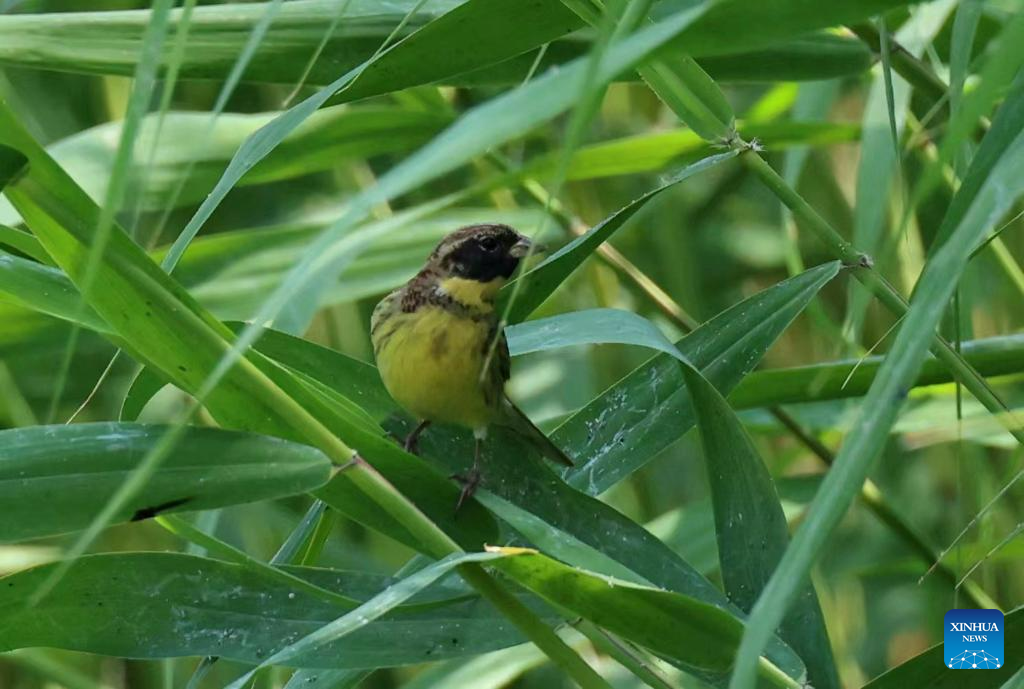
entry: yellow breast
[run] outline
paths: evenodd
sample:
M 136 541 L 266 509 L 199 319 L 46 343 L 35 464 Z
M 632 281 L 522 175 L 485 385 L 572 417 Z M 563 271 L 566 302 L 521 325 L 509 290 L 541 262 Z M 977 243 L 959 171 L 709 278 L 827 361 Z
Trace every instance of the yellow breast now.
M 476 428 L 486 427 L 494 416 L 502 391 L 486 390 L 487 377 L 481 375 L 491 328 L 489 322 L 456 314 L 435 306 L 423 306 L 413 313 L 393 313 L 374 334 L 378 368 L 385 386 L 396 401 L 418 418 Z

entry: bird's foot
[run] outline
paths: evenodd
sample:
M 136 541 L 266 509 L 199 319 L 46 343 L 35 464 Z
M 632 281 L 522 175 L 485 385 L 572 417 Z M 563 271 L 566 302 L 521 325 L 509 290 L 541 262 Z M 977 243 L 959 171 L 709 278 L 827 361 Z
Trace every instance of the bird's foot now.
M 465 501 L 472 497 L 478 487 L 482 482 L 482 475 L 478 468 L 474 466 L 467 472 L 463 474 L 453 474 L 449 477 L 461 484 L 462 488 L 455 510 L 458 513 Z
M 407 436 L 402 443 L 404 450 L 408 453 L 419 456 L 419 440 L 418 433 L 414 432 Z

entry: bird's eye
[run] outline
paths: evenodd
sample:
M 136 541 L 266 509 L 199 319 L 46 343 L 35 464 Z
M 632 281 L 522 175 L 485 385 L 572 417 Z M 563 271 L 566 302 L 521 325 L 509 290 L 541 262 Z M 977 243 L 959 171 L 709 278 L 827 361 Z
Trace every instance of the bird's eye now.
M 480 239 L 479 244 L 484 251 L 488 252 L 492 252 L 496 251 L 499 247 L 497 240 L 492 237 L 487 236 Z

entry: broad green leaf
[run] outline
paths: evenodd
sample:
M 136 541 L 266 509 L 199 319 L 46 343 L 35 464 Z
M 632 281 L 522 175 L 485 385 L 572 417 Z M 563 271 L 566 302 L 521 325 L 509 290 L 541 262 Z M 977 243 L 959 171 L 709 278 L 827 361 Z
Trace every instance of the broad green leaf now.
M 614 213 L 585 234 L 566 245 L 520 279 L 503 288 L 502 297 L 509 302 L 507 319 L 513 324 L 523 320 L 533 311 L 601 244 L 606 241 L 649 201 L 662 192 L 678 183 L 737 155 L 735 150 L 704 159 L 679 171 L 664 184 L 650 191 Z
M 0 500 L 4 505 L 4 519 L 0 525 L 0 543 L 70 532 L 85 528 L 143 456 L 164 433 L 167 427 L 113 423 L 95 423 L 78 425 L 40 426 L 0 431 L 0 447 L 4 448 L 0 464 Z M 166 511 L 193 511 L 282 497 L 310 491 L 328 482 L 330 461 L 317 449 L 269 437 L 205 428 L 189 428 L 176 449 L 137 496 L 114 517 L 115 522 L 144 519 Z
M 977 28 L 984 6 L 982 0 L 968 0 L 958 5 L 954 19 L 950 47 L 949 70 L 949 93 L 951 114 L 955 117 L 958 112 L 970 66 L 970 61 Z
M 906 689 L 910 687 L 917 689 L 995 689 L 999 687 L 1010 689 L 1011 685 L 1007 683 L 1024 664 L 1024 609 L 1017 609 L 1005 615 L 1004 640 L 1004 654 L 1006 663 L 1002 668 L 977 672 L 953 670 L 946 667 L 943 644 L 939 644 L 881 675 L 864 685 L 864 689 Z
M 589 309 L 531 321 L 508 327 L 506 332 L 510 354 L 514 356 L 534 352 L 582 344 L 604 344 L 609 343 L 635 345 L 657 350 L 681 359 L 679 352 L 669 339 L 650 321 L 632 312 L 616 309 Z
M 879 455 L 909 389 L 920 370 L 940 318 L 974 247 L 984 238 L 1024 190 L 1024 125 L 1019 119 L 1024 110 L 1024 75 L 1018 75 L 1012 90 L 981 145 L 999 148 L 1003 152 L 979 186 L 962 185 L 956 194 L 965 200 L 951 204 L 943 228 L 948 230 L 948 240 L 937 249 L 927 263 L 893 345 L 866 396 L 853 431 L 847 435 L 838 456 L 816 496 L 803 523 L 752 612 L 730 688 L 745 689 L 754 683 L 754 656 L 780 622 L 792 600 L 801 589 L 820 550 L 842 518 Z M 968 179 L 976 167 L 973 161 Z
M 569 449 L 577 464 L 566 476 L 570 484 L 592 495 L 599 494 L 636 470 L 688 430 L 694 422 L 693 412 L 678 365 L 666 355 L 660 355 L 633 372 L 576 413 L 552 434 L 552 439 L 561 447 Z M 831 262 L 811 269 L 800 275 L 780 283 L 726 310 L 677 343 L 679 350 L 724 394 L 730 391 L 756 364 L 778 336 L 827 282 L 839 274 L 839 262 Z
M 730 600 L 748 613 L 782 556 L 789 541 L 787 523 L 772 478 L 742 424 L 723 397 L 698 371 L 684 363 L 682 370 L 695 409 L 710 486 L 723 583 Z M 839 687 L 839 682 L 821 609 L 813 586 L 808 585 L 778 628 L 778 635 L 797 652 L 806 664 L 810 683 L 823 689 Z
M 522 551 L 522 553 L 491 564 L 525 587 L 556 606 L 583 617 L 616 634 L 642 645 L 666 659 L 688 667 L 698 667 L 710 673 L 724 673 L 731 667 L 737 644 L 742 633 L 742 623 L 722 609 L 680 594 L 599 575 L 565 565 L 534 551 Z M 494 549 L 513 553 L 518 549 Z
M 34 608 L 25 606 L 26 596 L 44 581 L 55 565 L 45 565 L 0 578 L 0 650 L 44 646 L 131 658 L 162 658 L 213 655 L 248 663 L 259 663 L 279 648 L 312 633 L 349 610 L 253 570 L 217 560 L 173 553 L 113 553 L 83 556 L 73 573 Z M 329 645 L 303 655 L 301 665 L 312 668 L 374 668 L 469 656 L 521 643 L 524 638 L 487 603 L 477 597 L 451 599 L 454 592 L 444 587 L 419 589 L 394 612 Z M 403 582 L 382 577 L 318 568 L 289 567 L 287 571 L 318 586 L 361 601 L 392 591 Z M 551 619 L 551 614 L 533 602 L 529 607 Z

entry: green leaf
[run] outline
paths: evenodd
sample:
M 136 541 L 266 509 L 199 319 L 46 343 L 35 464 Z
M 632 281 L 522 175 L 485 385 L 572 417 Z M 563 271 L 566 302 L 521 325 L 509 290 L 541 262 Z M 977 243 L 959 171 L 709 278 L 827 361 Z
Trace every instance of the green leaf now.
M 601 244 L 606 241 L 649 201 L 670 187 L 737 155 L 738 151 L 731 151 L 703 159 L 674 174 L 669 180 L 620 209 L 586 233 L 567 244 L 521 278 L 503 288 L 501 297 L 512 304 L 508 308 L 508 319 L 512 324 L 523 320 L 552 294 L 557 287 Z
M 116 423 L 94 423 L 77 425 L 39 426 L 0 431 L 0 445 L 5 449 L 0 462 L 0 501 L 5 505 L 5 517 L 0 527 L 0 543 L 76 531 L 86 527 L 146 452 L 162 437 L 167 427 Z M 327 482 L 331 463 L 316 449 L 270 437 L 204 428 L 188 428 L 176 449 L 138 494 L 115 515 L 114 522 L 144 519 L 166 511 L 193 511 L 270 499 L 311 491 Z
M 805 581 L 818 553 L 838 524 L 879 455 L 911 384 L 920 370 L 940 318 L 974 247 L 983 239 L 1024 190 L 1024 106 L 1024 75 L 1018 75 L 1012 90 L 981 145 L 1002 151 L 991 171 L 978 186 L 961 185 L 944 221 L 944 229 L 950 228 L 947 241 L 937 249 L 925 267 L 893 345 L 864 400 L 856 424 L 844 440 L 840 453 L 818 492 L 803 523 L 752 612 L 731 685 L 732 689 L 744 689 L 754 683 L 754 656 L 778 624 Z M 980 153 L 967 173 L 969 179 L 975 171 Z
M 603 344 L 610 343 L 634 345 L 655 349 L 682 360 L 682 356 L 668 338 L 650 321 L 630 311 L 604 308 L 572 312 L 508 327 L 506 331 L 511 356 L 581 344 Z
M 77 563 L 73 577 L 64 578 L 50 594 L 33 608 L 24 605 L 28 595 L 45 580 L 55 565 L 45 565 L 0 578 L 0 650 L 44 646 L 131 658 L 161 658 L 214 655 L 247 663 L 259 663 L 280 647 L 313 633 L 348 610 L 252 569 L 220 561 L 175 553 L 113 553 L 85 556 Z M 417 591 L 392 613 L 331 644 L 304 654 L 300 664 L 310 668 L 375 668 L 468 656 L 521 643 L 524 638 L 490 605 L 477 597 L 453 598 L 454 591 L 444 586 Z M 390 578 L 318 568 L 288 567 L 287 571 L 313 584 L 359 600 L 373 601 L 376 595 L 394 593 L 403 584 Z M 552 614 L 533 602 L 530 607 L 550 619 Z
M 614 633 L 637 643 L 665 658 L 687 667 L 698 667 L 710 673 L 724 673 L 730 668 L 742 630 L 742 622 L 720 608 L 680 594 L 599 575 L 565 565 L 533 551 L 523 551 L 513 557 L 491 563 L 494 567 L 556 606 L 583 617 Z M 494 549 L 498 552 L 514 553 L 519 549 Z
M 1004 666 L 998 669 L 979 672 L 964 672 L 947 668 L 944 659 L 943 644 L 937 644 L 926 651 L 881 675 L 864 685 L 864 689 L 905 689 L 909 687 L 916 689 L 995 689 L 999 687 L 1012 687 L 1007 682 L 1024 664 L 1024 609 L 1019 608 L 1005 615 L 1004 641 Z
M 666 355 L 660 355 L 627 376 L 576 413 L 552 434 L 552 438 L 560 447 L 569 448 L 578 465 L 566 477 L 570 484 L 593 495 L 599 494 L 641 467 L 689 429 L 694 422 L 692 406 L 677 364 Z M 774 286 L 723 312 L 677 343 L 679 350 L 725 395 L 753 368 L 778 336 L 827 282 L 839 273 L 840 263 L 831 261 Z
M 726 593 L 742 610 L 749 612 L 789 543 L 787 523 L 772 478 L 742 424 L 721 394 L 697 371 L 684 363 L 682 370 L 696 413 L 711 492 L 722 577 Z M 822 612 L 813 586 L 808 584 L 777 630 L 778 635 L 798 653 L 807 666 L 810 684 L 822 689 L 839 687 L 839 683 Z

